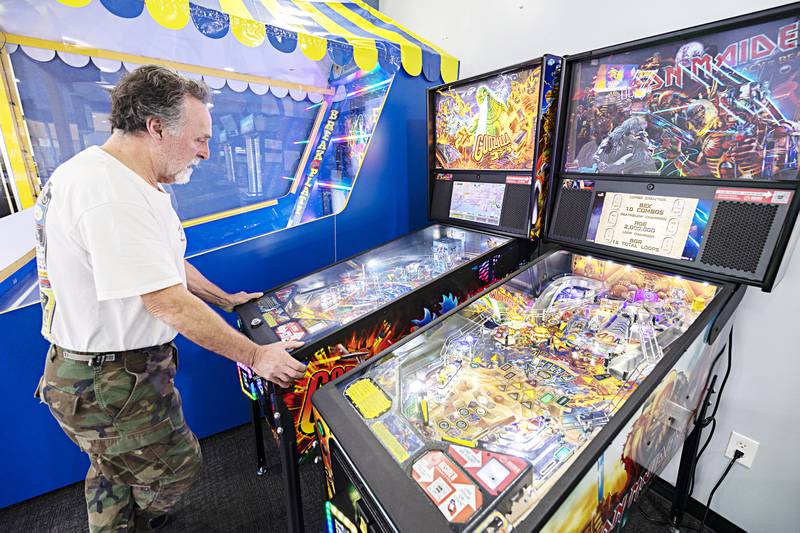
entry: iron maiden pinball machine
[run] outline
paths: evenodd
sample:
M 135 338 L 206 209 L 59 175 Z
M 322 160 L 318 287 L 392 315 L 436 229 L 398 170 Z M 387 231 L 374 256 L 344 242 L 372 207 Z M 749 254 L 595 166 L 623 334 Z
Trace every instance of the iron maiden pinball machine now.
M 317 389 L 445 313 L 530 260 L 542 228 L 541 214 L 546 192 L 561 58 L 547 57 L 429 90 L 430 195 L 433 199 L 429 217 L 435 224 L 266 292 L 261 298 L 236 308 L 243 333 L 261 345 L 282 340 L 301 340 L 306 343 L 292 355 L 308 364 L 305 377 L 287 391 L 273 386 L 241 364 L 238 369 L 242 390 L 252 401 L 259 473 L 263 473 L 266 461 L 261 419 L 266 416 L 280 447 L 291 530 L 303 529 L 296 462 L 311 456 L 316 445 L 310 399 Z
M 683 446 L 679 486 L 690 479 L 704 410 L 714 388 L 716 364 L 727 348 L 734 314 L 748 284 L 772 291 L 800 207 L 797 160 L 800 58 L 798 52 L 798 4 L 564 58 L 550 213 L 546 230 L 549 249 L 528 265 L 319 391 L 313 401 L 328 490 L 326 509 L 329 531 L 612 531 L 624 526 L 630 506 Z

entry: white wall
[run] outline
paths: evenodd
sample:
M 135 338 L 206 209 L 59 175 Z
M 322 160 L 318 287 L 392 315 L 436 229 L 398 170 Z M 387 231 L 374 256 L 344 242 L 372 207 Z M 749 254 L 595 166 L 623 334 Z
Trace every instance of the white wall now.
M 761 443 L 752 469 L 736 466 L 716 495 L 712 508 L 747 531 L 798 532 L 800 510 L 800 375 L 800 246 L 793 254 L 786 277 L 772 295 L 749 289 L 735 322 L 734 367 L 718 414 L 719 422 L 715 438 L 698 466 L 699 482 L 693 497 L 703 502 L 726 464 L 723 453 L 733 428 Z M 547 52 L 562 55 L 585 51 L 771 7 L 786 3 L 766 0 L 667 0 L 660 2 L 627 2 L 619 0 L 546 2 L 451 0 L 380 0 L 381 11 L 455 55 L 462 61 L 461 74 L 465 77 L 526 60 Z M 672 465 L 663 475 L 669 480 L 674 469 Z
M 32 230 L 34 224 L 33 207 L 20 212 L 9 215 L 0 219 L 0 271 L 21 258 L 33 249 L 35 245 L 35 236 Z

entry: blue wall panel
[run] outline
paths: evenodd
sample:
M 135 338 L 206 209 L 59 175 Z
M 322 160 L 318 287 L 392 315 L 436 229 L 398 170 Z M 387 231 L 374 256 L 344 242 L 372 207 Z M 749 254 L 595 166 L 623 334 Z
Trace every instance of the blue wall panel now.
M 230 292 L 241 290 L 255 291 L 270 288 L 423 226 L 426 222 L 426 169 L 425 88 L 430 85 L 422 77 L 410 78 L 400 70 L 391 90 L 347 208 L 340 214 L 195 257 L 189 260 L 211 280 Z M 33 392 L 43 367 L 47 345 L 39 333 L 41 314 L 39 306 L 34 305 L 0 315 L 0 373 L 4 378 L 4 399 L 0 407 L 0 508 L 80 480 L 88 467 L 88 460 L 62 432 L 46 407 L 33 399 Z M 249 406 L 239 387 L 233 363 L 206 351 L 179 336 L 180 367 L 176 381 L 183 398 L 185 415 L 192 428 L 201 438 L 244 423 L 249 419 Z M 234 315 L 225 315 L 230 324 L 234 324 Z
M 39 333 L 41 322 L 41 309 L 37 304 L 0 315 L 0 332 L 2 336 L 2 355 L 0 359 L 0 373 L 3 377 L 3 400 L 0 404 L 0 484 L 0 506 L 4 506 L 75 481 L 84 475 L 88 466 L 88 461 L 75 445 L 68 439 L 49 412 L 48 408 L 33 398 L 34 391 L 44 367 L 45 356 L 48 346 Z
M 360 173 L 346 209 L 337 218 L 337 257 L 341 259 L 385 242 L 410 231 L 421 228 L 427 222 L 427 174 L 426 170 L 427 144 L 425 109 L 427 83 L 420 78 L 411 78 L 400 72 L 396 77 L 376 131 L 372 139 Z

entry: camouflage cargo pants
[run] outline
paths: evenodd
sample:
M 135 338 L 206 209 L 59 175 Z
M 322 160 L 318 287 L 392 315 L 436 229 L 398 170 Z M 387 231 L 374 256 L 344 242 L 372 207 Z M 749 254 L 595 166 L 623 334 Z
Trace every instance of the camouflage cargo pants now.
M 91 464 L 86 477 L 85 490 L 90 532 L 131 531 L 144 519 L 162 514 L 172 508 L 189 489 L 201 467 L 201 453 L 198 441 L 184 420 L 179 392 L 174 386 L 177 353 L 173 344 L 166 345 L 118 354 L 115 361 L 107 361 L 97 366 L 64 358 L 62 350 L 56 347 L 50 348 L 37 395 L 49 408 L 66 434 L 89 456 Z

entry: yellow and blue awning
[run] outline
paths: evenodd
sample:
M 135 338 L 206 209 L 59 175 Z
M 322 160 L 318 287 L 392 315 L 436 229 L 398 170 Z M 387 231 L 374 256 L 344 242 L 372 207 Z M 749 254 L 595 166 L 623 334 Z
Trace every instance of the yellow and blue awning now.
M 453 56 L 359 0 L 335 1 L 298 0 L 47 0 L 36 2 L 30 1 L 13 2 L 9 9 L 17 11 L 16 3 L 40 15 L 43 25 L 47 26 L 46 18 L 64 21 L 69 29 L 60 36 L 63 40 L 86 41 L 80 34 L 87 31 L 90 35 L 89 43 L 97 48 L 97 29 L 69 23 L 82 19 L 85 26 L 92 26 L 101 9 L 120 19 L 139 22 L 145 27 L 152 27 L 154 22 L 160 29 L 172 30 L 185 35 L 191 32 L 209 39 L 221 41 L 232 38 L 245 47 L 253 49 L 265 47 L 290 55 L 299 52 L 309 61 L 327 60 L 341 66 L 354 62 L 362 70 L 369 71 L 379 66 L 385 68 L 400 67 L 411 76 L 423 75 L 430 81 L 454 81 L 458 76 L 458 61 Z M 16 34 L 12 18 L 8 13 L 0 18 L 5 32 Z M 106 26 L 103 31 L 114 32 L 119 41 L 130 40 L 125 31 L 119 32 Z M 45 31 L 46 36 L 27 35 L 44 39 L 54 39 L 53 31 Z M 159 39 L 146 39 L 150 47 L 159 48 Z M 167 48 L 176 49 L 174 40 L 167 39 Z M 47 6 L 48 3 L 57 3 L 59 7 Z

